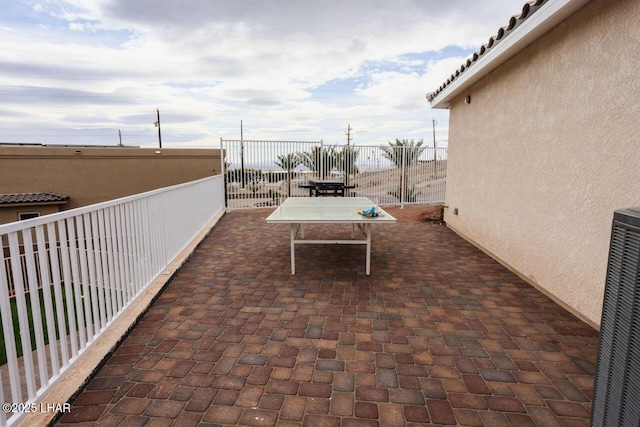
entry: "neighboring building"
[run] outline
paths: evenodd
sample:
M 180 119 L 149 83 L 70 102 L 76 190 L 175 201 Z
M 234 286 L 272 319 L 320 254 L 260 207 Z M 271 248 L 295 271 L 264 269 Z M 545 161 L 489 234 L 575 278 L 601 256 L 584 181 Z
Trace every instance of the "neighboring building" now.
M 47 192 L 40 193 L 26 193 L 0 194 L 0 224 L 28 219 L 58 212 L 63 209 L 63 206 L 68 203 L 69 197 L 65 195 Z
M 445 221 L 451 228 L 481 248 L 580 317 L 596 327 L 600 321 L 613 213 L 617 209 L 640 205 L 640 24 L 640 3 L 636 0 L 538 0 L 526 4 L 521 15 L 515 18 L 435 92 L 427 96 L 433 108 L 450 108 L 450 121 Z M 526 311 L 526 301 L 519 301 L 520 307 Z
M 22 213 L 25 218 L 29 213 L 42 215 L 98 203 L 219 174 L 221 170 L 220 149 L 170 149 L 84 146 L 44 146 L 0 144 L 0 223 L 19 220 Z

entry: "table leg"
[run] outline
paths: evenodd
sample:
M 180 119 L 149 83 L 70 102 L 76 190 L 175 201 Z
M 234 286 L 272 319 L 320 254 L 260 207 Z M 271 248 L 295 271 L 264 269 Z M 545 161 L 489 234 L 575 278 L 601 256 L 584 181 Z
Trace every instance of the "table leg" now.
M 290 240 L 291 262 L 291 275 L 295 275 L 295 238 L 297 233 L 298 225 L 293 223 L 291 224 L 290 236 Z
M 366 234 L 367 243 L 366 246 L 366 275 L 370 275 L 370 269 L 371 247 L 371 224 L 365 224 Z

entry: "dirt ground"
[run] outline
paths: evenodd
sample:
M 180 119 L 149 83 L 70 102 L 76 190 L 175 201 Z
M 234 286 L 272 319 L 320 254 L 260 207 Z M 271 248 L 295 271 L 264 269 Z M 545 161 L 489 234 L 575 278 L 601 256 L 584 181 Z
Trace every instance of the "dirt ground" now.
M 383 207 L 384 210 L 394 217 L 400 222 L 409 222 L 424 221 L 430 219 L 441 223 L 441 210 L 440 206 L 426 205 L 407 205 L 403 208 L 399 207 Z

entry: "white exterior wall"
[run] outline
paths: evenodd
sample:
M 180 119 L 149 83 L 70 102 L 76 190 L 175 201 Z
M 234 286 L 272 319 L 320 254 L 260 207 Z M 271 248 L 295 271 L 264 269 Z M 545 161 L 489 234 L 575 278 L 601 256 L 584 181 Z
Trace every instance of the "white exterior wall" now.
M 473 242 L 586 321 L 598 326 L 600 320 L 613 210 L 640 205 L 640 3 L 636 0 L 595 0 L 471 87 L 451 103 L 445 221 L 450 227 Z M 465 95 L 471 96 L 471 104 L 463 103 Z

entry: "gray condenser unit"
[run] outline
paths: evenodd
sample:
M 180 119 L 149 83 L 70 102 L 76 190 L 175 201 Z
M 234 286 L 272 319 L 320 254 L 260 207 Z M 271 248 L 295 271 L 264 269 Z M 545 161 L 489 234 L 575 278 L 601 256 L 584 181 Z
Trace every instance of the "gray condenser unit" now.
M 594 384 L 594 392 L 591 416 L 591 427 L 610 426 L 640 426 L 640 231 L 640 208 L 632 208 L 614 212 L 602 315 L 598 358 Z

